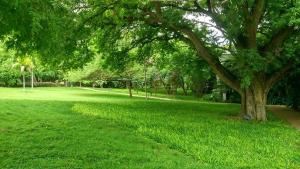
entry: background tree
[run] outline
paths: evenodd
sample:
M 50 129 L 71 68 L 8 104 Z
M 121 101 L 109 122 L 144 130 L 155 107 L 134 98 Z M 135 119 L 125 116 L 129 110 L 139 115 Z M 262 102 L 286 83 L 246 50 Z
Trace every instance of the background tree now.
M 84 85 L 90 84 L 93 86 L 98 86 L 103 87 L 104 84 L 108 81 L 114 78 L 115 74 L 113 71 L 111 71 L 106 67 L 105 66 L 103 58 L 99 55 L 96 55 L 93 60 L 87 63 L 86 62 L 82 68 L 80 68 L 71 70 L 66 72 L 64 78 L 66 80 L 72 83 L 79 83 L 81 87 L 81 83 L 86 84 Z
M 20 84 L 21 84 L 20 76 L 21 78 L 20 68 L 16 68 L 14 65 L 16 64 L 16 59 L 13 57 L 11 56 L 14 56 L 14 52 L 5 50 L 4 46 L 1 43 L 0 50 L 0 80 L 1 86 L 16 86 Z
M 22 81 L 24 76 L 24 79 L 30 78 L 30 83 L 32 87 L 34 83 L 34 85 L 39 86 L 55 86 L 58 81 L 62 79 L 61 76 L 61 71 L 50 67 L 46 65 L 41 63 L 37 58 L 36 60 L 36 55 L 19 57 L 16 56 L 16 51 L 12 50 L 6 50 L 3 45 L 0 49 L 0 80 L 1 86 L 21 86 Z M 25 68 L 24 69 L 24 73 L 20 71 L 21 67 Z M 25 79 L 23 84 L 25 86 Z M 34 57 L 34 62 L 32 61 Z M 34 69 L 34 74 L 33 71 L 33 67 Z

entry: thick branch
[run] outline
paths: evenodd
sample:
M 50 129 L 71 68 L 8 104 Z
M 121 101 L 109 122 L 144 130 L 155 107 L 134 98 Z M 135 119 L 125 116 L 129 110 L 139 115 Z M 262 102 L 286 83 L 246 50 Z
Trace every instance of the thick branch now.
M 162 15 L 161 6 L 161 2 L 157 1 L 153 1 L 154 5 L 155 5 L 155 9 L 158 16 L 161 16 Z
M 185 28 L 180 28 L 179 31 L 186 35 L 191 42 L 192 42 L 193 46 L 196 50 L 199 56 L 200 57 L 206 61 L 219 78 L 223 80 L 225 84 L 229 85 L 231 87 L 235 90 L 240 93 L 242 92 L 241 89 L 240 85 L 236 78 L 229 70 L 225 68 L 215 56 L 211 55 L 207 48 L 203 45 L 203 43 L 197 36 L 194 32 L 189 29 Z
M 248 3 L 249 2 L 245 1 L 243 7 L 242 5 L 242 9 L 244 17 L 244 23 L 246 34 L 245 36 L 243 35 L 246 40 L 245 47 L 253 49 L 256 49 L 256 36 L 258 25 L 265 10 L 265 0 L 255 0 L 253 7 L 252 6 L 250 13 L 248 9 L 249 8 Z
M 210 13 L 213 13 L 212 4 L 211 5 L 211 0 L 207 0 L 206 2 L 208 10 Z
M 265 52 L 269 52 L 273 53 L 275 50 L 276 49 L 277 49 L 282 46 L 283 43 L 289 36 L 293 31 L 293 27 L 287 26 L 282 28 L 271 38 L 271 40 L 263 47 L 263 51 Z
M 287 75 L 292 69 L 295 65 L 294 62 L 290 62 L 284 66 L 278 71 L 268 78 L 266 84 L 266 91 L 269 91 L 272 86 L 277 82 Z
M 192 44 L 193 46 L 196 50 L 199 56 L 207 62 L 215 73 L 219 76 L 219 78 L 223 80 L 225 84 L 229 85 L 231 87 L 235 90 L 240 93 L 242 93 L 241 86 L 240 88 L 240 83 L 238 82 L 236 77 L 227 69 L 221 64 L 218 58 L 212 55 L 211 54 L 207 48 L 205 47 L 203 43 L 191 29 L 186 28 L 178 27 L 165 21 L 164 20 L 161 15 L 161 6 L 160 2 L 155 1 L 156 5 L 155 6 L 156 14 L 159 19 L 162 23 L 163 24 L 170 29 L 183 33 L 189 40 Z
M 253 20 L 255 23 L 256 27 L 256 29 L 260 21 L 262 16 L 263 16 L 265 9 L 265 2 L 266 4 L 265 0 L 255 0 L 254 6 L 252 12 Z

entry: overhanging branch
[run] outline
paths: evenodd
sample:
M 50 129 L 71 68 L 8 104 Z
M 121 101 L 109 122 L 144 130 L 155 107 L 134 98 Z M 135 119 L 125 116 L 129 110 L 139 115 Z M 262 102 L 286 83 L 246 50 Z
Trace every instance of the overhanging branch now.
M 224 83 L 228 85 L 238 92 L 240 93 L 242 92 L 241 89 L 240 84 L 236 77 L 227 69 L 222 65 L 218 58 L 212 55 L 209 51 L 204 45 L 203 43 L 192 30 L 185 28 L 179 28 L 178 30 L 187 36 L 195 48 L 198 54 L 198 56 L 205 60 L 216 74 L 221 79 L 225 82 Z
M 270 41 L 262 48 L 263 50 L 261 51 L 267 52 L 274 53 L 275 49 L 279 48 L 280 47 L 281 47 L 284 42 L 289 36 L 290 35 L 293 33 L 294 28 L 290 26 L 286 26 L 282 28 L 275 34 L 274 34 Z
M 184 36 L 186 36 L 187 37 L 182 39 L 188 40 L 187 39 L 191 42 L 187 44 L 192 44 L 192 45 L 196 50 L 198 54 L 198 56 L 205 60 L 216 74 L 221 79 L 225 82 L 224 83 L 228 85 L 241 94 L 242 94 L 242 92 L 239 81 L 237 80 L 236 76 L 223 66 L 217 57 L 211 54 L 210 52 L 205 46 L 201 39 L 189 28 L 185 27 L 181 27 L 168 22 L 163 18 L 161 8 L 164 5 L 157 1 L 153 1 L 156 3 L 155 6 L 155 15 L 157 15 L 153 18 L 158 18 L 157 22 L 158 21 L 162 24 L 167 28 L 180 33 Z
M 279 70 L 267 79 L 266 86 L 266 90 L 268 91 L 274 84 L 280 80 L 285 76 L 292 70 L 295 65 L 294 62 L 291 61 L 285 65 Z

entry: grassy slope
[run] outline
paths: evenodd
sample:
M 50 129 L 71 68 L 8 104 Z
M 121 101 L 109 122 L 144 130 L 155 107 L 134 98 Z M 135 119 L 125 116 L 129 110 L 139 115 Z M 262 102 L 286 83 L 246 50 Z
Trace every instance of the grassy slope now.
M 238 112 L 238 105 L 230 104 L 222 104 L 202 103 L 194 101 L 180 101 L 146 100 L 142 98 L 136 98 L 130 99 L 126 96 L 104 92 L 86 91 L 78 89 L 52 88 L 42 88 L 25 91 L 18 89 L 10 89 L 0 88 L 0 168 L 223 168 L 300 168 L 299 147 L 300 133 L 273 118 L 268 123 L 252 123 L 233 120 L 228 118 Z

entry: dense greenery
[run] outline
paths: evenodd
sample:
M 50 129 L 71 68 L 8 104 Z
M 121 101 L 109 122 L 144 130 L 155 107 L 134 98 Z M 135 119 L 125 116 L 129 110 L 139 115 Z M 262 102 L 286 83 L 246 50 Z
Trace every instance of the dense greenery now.
M 174 49 L 172 52 L 160 54 L 157 50 L 150 59 L 142 61 L 135 60 L 140 58 L 135 58 L 130 62 L 125 64 L 120 68 L 112 64 L 110 59 L 102 56 L 97 56 L 90 62 L 85 65 L 82 69 L 72 70 L 66 73 L 65 79 L 76 84 L 80 83 L 87 85 L 92 83 L 93 86 L 106 87 L 116 87 L 116 85 L 112 85 L 111 82 L 122 84 L 122 83 L 126 84 L 117 86 L 125 86 L 137 89 L 144 90 L 146 83 L 150 93 L 157 93 L 161 92 L 169 94 L 176 95 L 179 89 L 182 89 L 184 95 L 192 94 L 199 97 L 206 93 L 210 93 L 216 82 L 216 78 L 205 62 L 197 58 L 194 53 L 186 46 L 180 46 L 180 44 L 172 44 L 175 46 L 168 46 Z
M 239 108 L 237 104 L 221 104 L 191 101 L 146 100 L 142 98 L 133 98 L 120 94 L 113 90 L 105 90 L 91 91 L 79 89 L 63 88 L 42 88 L 25 91 L 18 89 L 0 88 L 1 98 L 0 106 L 1 110 L 0 115 L 0 168 L 7 168 L 201 168 L 205 169 L 226 168 L 255 168 L 264 169 L 283 168 L 299 168 L 299 132 L 279 121 L 269 114 L 269 121 L 264 123 L 248 122 L 246 123 L 233 118 Z
M 241 95 L 242 105 L 242 110 L 250 118 L 258 120 L 266 120 L 265 106 L 269 89 L 283 77 L 293 71 L 299 62 L 299 23 L 300 5 L 299 1 L 286 1 L 282 0 L 270 1 L 250 1 L 246 0 L 240 1 L 175 1 L 93 1 L 81 2 L 74 7 L 79 9 L 78 16 L 81 21 L 81 29 L 86 35 L 85 39 L 89 39 L 96 45 L 99 52 L 103 53 L 113 61 L 114 65 L 123 65 L 132 60 L 132 55 L 136 55 L 141 60 L 148 60 L 157 51 L 170 53 L 170 43 L 184 43 L 201 58 L 206 61 L 215 74 L 225 83 Z
M 271 104 L 283 104 L 287 105 L 292 108 L 297 110 L 298 109 L 300 108 L 300 89 L 299 91 L 300 81 L 297 79 L 300 79 L 300 70 L 296 71 L 289 76 L 283 79 L 281 82 L 274 86 L 270 93 L 269 102 Z
M 36 86 L 51 85 L 55 86 L 55 82 L 61 81 L 62 77 L 63 71 L 59 70 L 55 70 L 52 66 L 52 68 L 46 65 L 41 63 L 37 58 L 28 56 L 24 57 L 16 57 L 13 51 L 8 51 L 2 50 L 4 51 L 0 51 L 0 86 L 12 87 L 21 86 L 23 79 L 29 86 L 33 79 L 33 85 Z M 22 78 L 24 75 L 24 79 Z
M 191 58 L 195 56 L 201 58 L 201 62 L 205 61 L 210 68 L 223 82 L 239 94 L 241 98 L 242 112 L 248 118 L 265 121 L 266 115 L 265 107 L 269 90 L 281 79 L 295 70 L 299 63 L 299 54 L 300 50 L 299 33 L 300 2 L 280 0 L 273 1 L 259 0 L 225 1 L 198 0 L 192 1 L 134 1 L 126 0 L 116 1 L 80 0 L 76 1 L 62 0 L 45 1 L 13 0 L 11 1 L 1 1 L 1 27 L 0 36 L 7 47 L 16 49 L 17 53 L 25 55 L 37 52 L 40 60 L 61 70 L 81 67 L 96 54 L 104 56 L 112 68 L 117 68 L 121 72 L 133 72 L 124 70 L 132 67 L 133 62 L 143 65 L 150 63 L 158 57 L 165 57 L 169 55 L 173 57 L 185 55 Z M 202 76 L 206 73 L 207 67 L 200 70 L 196 67 L 185 67 L 188 62 L 177 59 L 164 64 L 162 68 L 168 68 L 167 72 L 157 69 L 164 75 L 169 74 L 167 81 L 180 82 L 172 86 L 182 85 L 183 91 L 186 91 L 182 82 L 189 80 L 179 75 L 189 73 L 190 81 L 199 81 L 192 85 L 197 95 L 201 95 L 203 83 L 208 80 L 207 76 Z M 132 85 L 132 76 L 123 75 L 128 87 Z

